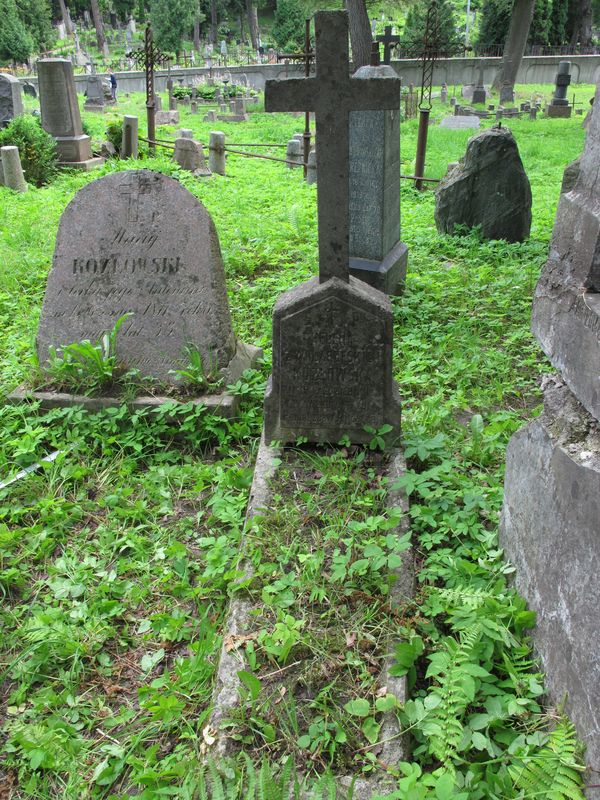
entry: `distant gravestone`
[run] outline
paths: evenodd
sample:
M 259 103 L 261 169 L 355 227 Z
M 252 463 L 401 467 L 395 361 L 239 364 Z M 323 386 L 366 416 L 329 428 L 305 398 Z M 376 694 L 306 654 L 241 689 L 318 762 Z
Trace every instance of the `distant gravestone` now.
M 19 80 L 10 74 L 4 73 L 0 73 L 0 128 L 4 127 L 9 124 L 13 118 L 24 113 L 22 97 L 22 88 Z
M 531 189 L 512 133 L 507 128 L 491 128 L 471 138 L 468 143 L 465 157 L 459 163 L 436 187 L 435 221 L 439 233 L 453 233 L 455 225 L 463 225 L 470 228 L 480 225 L 485 239 L 502 239 L 512 242 L 522 241 L 529 235 L 531 223 Z
M 59 163 L 74 168 L 88 170 L 103 163 L 103 159 L 92 157 L 90 137 L 84 134 L 76 92 L 72 64 L 68 59 L 42 59 L 37 62 L 42 127 L 56 139 Z
M 126 368 L 134 369 L 161 382 L 178 382 L 170 370 L 187 368 L 189 361 L 184 349 L 191 345 L 201 353 L 206 371 L 211 367 L 227 368 L 234 357 L 243 361 L 247 347 L 237 344 L 231 324 L 219 239 L 210 215 L 197 199 L 176 180 L 160 174 L 144 170 L 115 173 L 101 178 L 83 187 L 68 205 L 61 218 L 38 331 L 37 347 L 40 364 L 46 364 L 50 347 L 87 339 L 95 342 L 128 312 L 132 315 L 122 325 L 117 338 L 117 356 Z
M 181 168 L 191 172 L 197 176 L 210 176 L 212 171 L 207 167 L 202 144 L 188 137 L 181 137 L 176 139 L 173 159 Z
M 472 104 L 484 104 L 487 98 L 487 94 L 484 83 L 484 68 L 480 66 L 478 80 L 477 84 L 473 90 L 471 100 Z
M 370 440 L 365 426 L 379 429 L 386 425 L 388 441 L 398 437 L 400 424 L 399 397 L 392 378 L 393 318 L 389 298 L 362 281 L 349 276 L 349 113 L 355 110 L 398 109 L 400 100 L 399 80 L 369 78 L 361 80 L 349 77 L 348 48 L 348 22 L 346 12 L 335 11 L 315 13 L 316 77 L 266 82 L 265 107 L 267 111 L 316 111 L 317 162 L 319 174 L 318 201 L 319 276 L 281 295 L 273 311 L 273 370 L 265 398 L 265 440 L 296 441 L 299 436 L 311 441 L 337 442 L 344 436 L 357 443 Z
M 105 109 L 104 91 L 102 79 L 99 75 L 91 75 L 87 77 L 86 86 L 86 98 L 84 106 L 84 111 L 95 112 L 99 112 L 103 113 Z
M 350 226 L 350 273 L 389 295 L 400 294 L 404 287 L 407 267 L 408 248 L 400 239 L 400 110 L 373 110 L 369 111 L 351 111 L 350 116 L 350 187 L 349 204 Z M 354 75 L 354 79 L 397 79 L 397 75 L 391 66 L 362 66 Z
M 440 127 L 452 129 L 476 129 L 480 127 L 480 118 L 477 116 L 455 115 L 453 116 L 446 117 L 440 122 Z
M 571 68 L 571 63 L 566 61 L 559 62 L 557 74 L 555 80 L 555 92 L 550 104 L 547 108 L 547 113 L 550 118 L 570 118 L 572 109 L 567 98 L 567 90 L 571 80 L 570 70 Z

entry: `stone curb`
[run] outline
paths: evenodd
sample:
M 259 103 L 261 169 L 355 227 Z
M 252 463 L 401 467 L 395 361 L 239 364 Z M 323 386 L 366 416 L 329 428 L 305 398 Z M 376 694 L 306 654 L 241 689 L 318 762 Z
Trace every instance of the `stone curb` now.
M 218 759 L 228 755 L 229 738 L 218 728 L 238 702 L 240 683 L 236 673 L 245 667 L 243 658 L 235 649 L 227 652 L 224 642 L 221 651 L 213 696 L 213 709 L 206 729 L 215 737 L 209 747 L 210 755 Z M 257 456 L 240 549 L 240 570 L 249 578 L 252 569 L 244 560 L 245 532 L 249 530 L 255 517 L 260 515 L 261 510 L 269 507 L 272 497 L 270 483 L 278 468 L 281 449 L 266 445 L 263 431 Z M 378 758 L 382 763 L 392 765 L 409 757 L 409 736 L 402 733 L 396 714 L 388 713 L 383 718 L 381 730 L 382 749 L 378 752 Z M 394 571 L 398 579 L 390 592 L 394 603 L 401 605 L 412 599 L 414 592 L 414 570 L 412 547 L 403 554 L 403 564 Z M 226 636 L 241 636 L 248 628 L 251 603 L 240 594 L 231 600 L 225 627 Z M 396 787 L 394 780 L 379 776 L 356 780 L 353 787 L 353 800 L 367 800 L 374 794 Z M 396 678 L 390 674 L 394 656 L 388 651 L 378 682 L 403 703 L 407 700 L 407 677 Z M 404 516 L 395 531 L 400 538 L 409 530 L 408 499 L 403 490 L 398 489 L 388 493 L 388 508 L 400 507 Z M 391 459 L 386 475 L 392 483 L 405 473 L 406 465 L 403 453 L 398 449 L 391 451 Z M 342 776 L 337 778 L 340 787 L 349 788 L 354 776 Z M 388 650 L 392 649 L 393 641 L 391 636 L 388 641 Z

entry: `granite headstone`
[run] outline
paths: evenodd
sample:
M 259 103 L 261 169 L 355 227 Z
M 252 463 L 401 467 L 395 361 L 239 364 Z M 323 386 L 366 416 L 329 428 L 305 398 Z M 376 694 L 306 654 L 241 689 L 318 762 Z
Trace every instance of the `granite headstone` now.
M 42 127 L 56 139 L 59 162 L 66 166 L 87 170 L 104 163 L 102 158 L 92 158 L 90 137 L 84 134 L 76 92 L 71 60 L 56 58 L 42 59 L 37 62 L 41 115 Z
M 439 232 L 452 234 L 456 225 L 471 227 L 480 226 L 483 237 L 489 239 L 504 239 L 510 242 L 523 241 L 529 234 L 531 223 L 531 210 L 532 198 L 530 185 L 522 163 L 514 136 L 507 128 L 490 128 L 469 139 L 465 156 L 459 163 L 437 186 L 435 192 L 435 221 Z
M 193 346 L 201 353 L 206 368 L 226 368 L 240 350 L 232 330 L 219 240 L 211 217 L 197 199 L 177 181 L 161 174 L 140 170 L 108 174 L 80 189 L 63 214 L 59 226 L 52 267 L 48 280 L 37 339 L 38 358 L 42 367 L 47 361 L 49 349 L 85 339 L 96 341 L 124 315 L 132 314 L 121 326 L 117 339 L 117 355 L 121 363 L 161 382 L 180 382 L 170 371 L 187 367 L 186 347 Z
M 319 276 L 279 297 L 273 313 L 273 370 L 265 398 L 265 439 L 291 442 L 302 436 L 311 441 L 338 441 L 344 436 L 357 443 L 370 440 L 365 426 L 375 428 L 386 426 L 388 441 L 398 437 L 400 424 L 399 396 L 392 377 L 393 315 L 388 297 L 362 281 L 349 276 L 349 113 L 356 110 L 398 109 L 400 96 L 398 80 L 368 78 L 363 80 L 349 77 L 348 46 L 348 21 L 346 12 L 336 11 L 315 14 L 316 77 L 266 81 L 265 104 L 266 111 L 316 111 L 317 162 L 319 174 L 318 201 Z
M 350 274 L 391 295 L 400 294 L 404 287 L 407 267 L 408 248 L 400 239 L 400 111 L 392 110 L 350 111 L 350 186 L 349 199 L 350 239 Z M 397 79 L 397 75 L 391 66 L 362 66 L 354 75 L 354 79 Z
M 5 127 L 15 117 L 24 113 L 22 97 L 22 89 L 20 81 L 12 75 L 5 73 L 0 73 L 0 128 Z

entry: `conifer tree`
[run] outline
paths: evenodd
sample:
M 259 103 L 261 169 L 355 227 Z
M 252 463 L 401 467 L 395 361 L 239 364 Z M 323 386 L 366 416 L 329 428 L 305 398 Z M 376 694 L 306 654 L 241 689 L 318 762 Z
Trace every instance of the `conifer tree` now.
M 15 0 L 0 0 L 0 61 L 20 63 L 26 62 L 34 49 L 34 43 L 32 38 L 19 16 Z

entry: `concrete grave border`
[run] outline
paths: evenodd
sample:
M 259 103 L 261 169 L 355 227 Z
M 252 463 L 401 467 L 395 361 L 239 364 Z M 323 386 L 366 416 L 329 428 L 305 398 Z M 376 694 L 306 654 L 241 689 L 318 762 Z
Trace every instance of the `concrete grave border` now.
M 244 661 L 236 649 L 228 651 L 224 643 L 228 637 L 242 635 L 250 625 L 253 605 L 242 592 L 232 597 L 227 615 L 212 700 L 213 709 L 203 732 L 206 753 L 218 761 L 229 754 L 229 740 L 226 733 L 220 727 L 238 703 L 240 683 L 237 672 L 244 667 Z M 266 444 L 263 429 L 256 461 L 239 550 L 238 569 L 245 580 L 251 577 L 253 568 L 245 558 L 246 533 L 251 529 L 253 520 L 272 504 L 272 481 L 278 470 L 282 448 Z M 402 732 L 399 721 L 392 711 L 383 716 L 380 733 L 381 747 L 377 758 L 384 763 L 392 765 L 409 757 L 410 747 L 409 735 Z M 402 556 L 402 565 L 393 571 L 397 579 L 390 592 L 391 603 L 399 607 L 414 597 L 414 549 L 412 545 Z M 395 660 L 390 651 L 383 662 L 383 668 L 378 680 L 379 687 L 385 687 L 403 704 L 408 699 L 407 678 L 391 676 L 391 668 Z M 389 777 L 389 781 L 379 773 L 371 778 L 360 778 L 353 784 L 354 800 L 367 800 L 375 793 L 398 787 L 396 779 Z M 400 537 L 409 531 L 408 498 L 403 489 L 397 489 L 388 493 L 387 507 L 401 508 L 404 513 L 394 532 Z M 406 462 L 400 449 L 395 448 L 389 451 L 390 459 L 385 476 L 393 483 L 406 472 Z M 349 788 L 354 778 L 350 776 L 338 776 L 337 780 L 342 787 Z M 393 640 L 390 636 L 387 649 L 391 650 Z
M 100 396 L 93 397 L 62 392 L 37 391 L 22 384 L 8 394 L 5 400 L 5 405 L 17 405 L 22 403 L 35 401 L 39 402 L 41 410 L 79 406 L 88 411 L 94 411 L 126 405 L 132 410 L 154 409 L 166 403 L 204 405 L 207 411 L 223 418 L 233 418 L 237 412 L 240 404 L 240 398 L 226 391 L 218 393 L 182 398 L 166 395 L 158 395 L 154 396 L 142 395 L 126 401 L 122 397 Z M 264 352 L 257 347 L 243 343 L 238 340 L 235 353 L 223 376 L 224 385 L 237 382 L 246 369 L 256 368 Z

